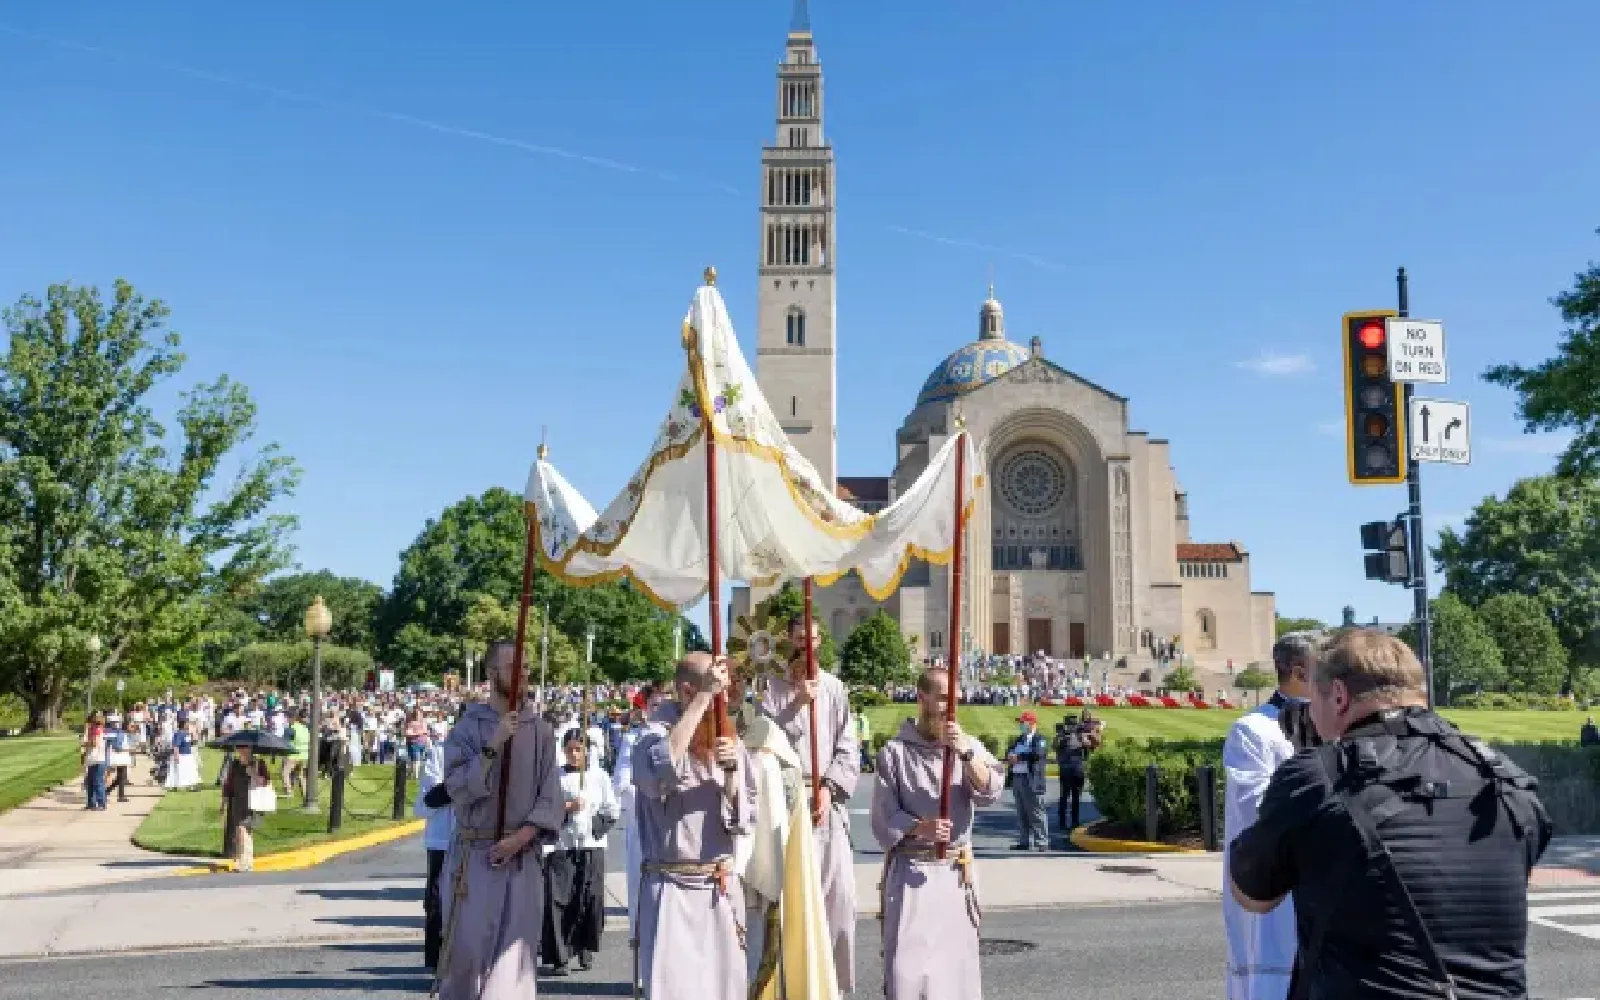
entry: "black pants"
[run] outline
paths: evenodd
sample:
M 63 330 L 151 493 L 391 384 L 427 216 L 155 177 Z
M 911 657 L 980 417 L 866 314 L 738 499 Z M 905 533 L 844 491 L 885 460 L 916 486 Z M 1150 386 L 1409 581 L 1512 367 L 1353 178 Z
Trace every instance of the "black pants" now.
M 440 883 L 442 868 L 446 858 L 447 851 L 428 849 L 427 854 L 428 867 L 424 901 L 425 917 L 425 966 L 429 969 L 437 968 L 442 940 L 442 925 Z
M 114 779 L 108 787 L 108 792 L 112 787 L 118 791 L 118 802 L 127 802 L 128 774 L 128 766 L 120 765 L 114 769 Z
M 1064 771 L 1060 777 L 1061 794 L 1058 804 L 1058 827 L 1068 834 L 1079 825 L 1081 796 L 1085 783 L 1084 775 L 1080 772 Z

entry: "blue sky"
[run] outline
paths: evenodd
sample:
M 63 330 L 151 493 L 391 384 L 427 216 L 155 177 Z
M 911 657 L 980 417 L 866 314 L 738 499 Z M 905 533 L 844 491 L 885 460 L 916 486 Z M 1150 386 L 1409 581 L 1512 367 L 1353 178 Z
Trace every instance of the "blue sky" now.
M 1459 519 L 1481 497 L 1550 467 L 1558 442 L 1521 435 L 1509 395 L 1476 379 L 1489 363 L 1547 357 L 1560 331 L 1549 301 L 1599 249 L 1600 77 L 1592 70 L 1600 7 L 1591 0 L 1415 0 L 1402 4 L 954 2 L 812 0 L 812 18 L 826 75 L 830 136 L 839 156 L 840 473 L 884 474 L 893 460 L 893 434 L 930 368 L 971 336 L 991 265 L 1014 341 L 1040 334 L 1050 359 L 1131 399 L 1133 425 L 1170 440 L 1199 541 L 1241 540 L 1252 552 L 1257 588 L 1277 591 L 1281 613 L 1336 619 L 1344 603 L 1387 619 L 1409 613 L 1407 592 L 1363 581 L 1356 525 L 1402 509 L 1403 488 L 1354 489 L 1345 482 L 1338 321 L 1344 310 L 1391 306 L 1395 266 L 1411 271 L 1413 314 L 1445 320 L 1453 381 L 1441 394 L 1473 404 L 1474 466 L 1425 470 L 1429 520 Z M 10 0 L 0 17 L 0 301 L 60 280 L 107 285 L 119 275 L 169 302 L 191 360 L 183 384 L 225 372 L 247 383 L 260 403 L 261 438 L 279 442 L 302 463 L 300 562 L 389 583 L 400 551 L 443 506 L 494 484 L 519 489 L 544 424 L 562 471 L 600 506 L 620 488 L 648 445 L 682 363 L 676 326 L 704 264 L 713 263 L 748 348 L 754 317 L 759 148 L 773 132 L 773 73 L 789 18 L 788 0 L 574 3 L 279 2 L 267 5 Z

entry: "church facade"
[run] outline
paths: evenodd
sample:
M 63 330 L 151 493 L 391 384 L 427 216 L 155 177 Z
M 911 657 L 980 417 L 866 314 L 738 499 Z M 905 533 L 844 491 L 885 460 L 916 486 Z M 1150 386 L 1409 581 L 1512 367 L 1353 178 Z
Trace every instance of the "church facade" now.
M 843 498 L 868 512 L 883 508 L 911 485 L 962 421 L 977 443 L 986 474 L 966 538 L 959 648 L 965 653 L 1018 654 L 1041 652 L 1060 658 L 1093 658 L 1128 682 L 1163 643 L 1174 643 L 1209 675 L 1270 659 L 1275 617 L 1274 595 L 1252 590 L 1249 553 L 1240 542 L 1197 543 L 1190 538 L 1187 497 L 1173 469 L 1168 441 L 1130 428 L 1127 399 L 1049 361 L 1037 336 L 1025 347 L 1008 339 L 1003 308 L 991 292 L 978 311 L 976 336 L 933 368 L 896 435 L 893 471 L 887 476 L 836 477 L 834 159 L 822 130 L 822 76 L 808 25 L 801 16 L 792 27 L 779 75 L 778 146 L 766 147 L 756 379 L 793 442 Z M 875 601 L 852 575 L 815 592 L 816 615 L 840 640 L 880 607 L 897 621 L 919 660 L 946 655 L 949 641 L 949 567 L 916 562 L 887 598 Z M 759 594 L 737 590 L 729 611 L 741 614 Z

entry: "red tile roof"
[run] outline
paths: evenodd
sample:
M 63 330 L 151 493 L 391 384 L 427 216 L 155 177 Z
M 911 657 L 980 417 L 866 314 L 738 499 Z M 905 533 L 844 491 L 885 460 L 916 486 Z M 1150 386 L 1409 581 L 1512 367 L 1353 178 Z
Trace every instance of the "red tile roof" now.
M 1176 546 L 1178 561 L 1242 561 L 1242 555 L 1232 543 L 1181 543 Z
M 846 501 L 887 503 L 889 496 L 889 477 L 841 477 L 837 479 L 836 494 L 838 498 Z

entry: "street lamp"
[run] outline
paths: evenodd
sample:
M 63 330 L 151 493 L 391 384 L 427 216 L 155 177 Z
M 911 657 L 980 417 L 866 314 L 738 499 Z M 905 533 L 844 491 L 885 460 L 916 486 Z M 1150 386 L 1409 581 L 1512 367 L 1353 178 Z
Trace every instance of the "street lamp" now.
M 92 711 L 92 702 L 93 690 L 97 680 L 98 667 L 97 660 L 103 646 L 98 635 L 91 634 L 85 641 L 85 648 L 89 656 L 89 674 L 86 695 L 85 725 L 88 721 L 88 718 Z
M 465 677 L 465 688 L 469 699 L 472 688 L 472 671 L 474 660 L 472 653 L 468 652 L 464 657 Z
M 319 755 L 321 736 L 322 685 L 321 680 L 321 643 L 331 633 L 332 615 L 319 594 L 307 609 L 304 618 L 304 630 L 313 643 L 311 716 L 304 804 L 305 812 L 317 811 L 317 794 L 319 779 Z

